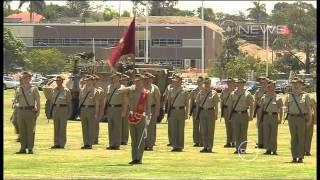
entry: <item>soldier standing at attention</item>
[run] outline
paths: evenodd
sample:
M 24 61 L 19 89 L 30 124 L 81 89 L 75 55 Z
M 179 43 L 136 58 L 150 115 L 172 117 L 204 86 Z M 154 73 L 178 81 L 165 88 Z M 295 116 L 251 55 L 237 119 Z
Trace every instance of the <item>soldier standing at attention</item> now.
M 52 90 L 51 102 L 53 103 L 51 108 L 53 121 L 54 121 L 54 144 L 55 145 L 50 148 L 55 149 L 59 148 L 63 149 L 66 143 L 67 125 L 67 121 L 71 114 L 72 109 L 71 98 L 71 93 L 69 89 L 65 87 L 63 87 L 63 82 L 64 78 L 61 76 L 57 76 L 54 80 L 56 83 L 57 87 L 53 89 Z
M 129 136 L 129 126 L 127 117 L 128 117 L 129 110 L 128 106 L 127 109 L 126 116 L 124 117 L 122 117 L 122 129 L 121 127 L 122 131 L 120 132 L 122 132 L 121 139 L 121 145 L 127 145 Z M 120 84 L 124 86 L 124 87 L 128 87 L 129 83 L 129 81 L 130 77 L 124 74 L 122 74 L 122 76 L 120 80 Z M 125 95 L 128 96 L 128 94 Z
M 112 84 L 108 86 L 104 105 L 105 103 L 106 114 L 108 118 L 108 122 L 109 142 L 109 147 L 107 147 L 107 149 L 114 150 L 119 150 L 120 148 L 122 137 L 121 139 L 122 131 L 122 119 L 126 117 L 127 114 L 128 102 L 127 94 L 124 93 L 120 94 L 118 90 L 121 86 L 122 88 L 124 86 L 120 84 L 120 79 L 122 75 L 121 73 L 117 72 L 111 76 L 112 80 Z
M 247 139 L 248 125 L 248 121 L 252 121 L 253 119 L 253 101 L 254 101 L 252 96 L 249 92 L 244 89 L 244 86 L 246 81 L 241 78 L 235 81 L 236 84 L 237 82 L 237 88 L 236 90 L 232 92 L 231 96 L 232 102 L 232 106 L 229 119 L 233 125 L 234 129 L 236 146 L 236 150 L 233 154 L 242 153 L 246 153 Z M 249 110 L 249 115 L 248 112 L 248 108 Z
M 261 99 L 263 95 L 264 95 L 266 91 L 266 87 L 268 79 L 266 77 L 262 76 L 261 75 L 258 79 L 259 82 L 261 86 L 256 92 L 254 96 L 254 114 L 253 116 L 257 118 L 256 125 L 258 129 L 258 143 L 256 144 L 256 148 L 264 148 L 263 145 L 263 123 L 260 123 L 261 116 L 261 112 L 262 112 L 260 108 L 261 108 Z
M 17 120 L 19 129 L 20 137 L 20 141 L 21 147 L 17 154 L 26 154 L 26 148 L 29 154 L 33 154 L 34 141 L 35 135 L 36 120 L 39 116 L 40 112 L 40 97 L 39 92 L 37 87 L 31 85 L 30 82 L 32 76 L 29 72 L 23 71 L 20 76 L 21 82 L 20 87 L 16 90 L 15 94 L 15 98 L 17 103 Z
M 234 132 L 232 125 L 228 118 L 229 118 L 229 113 L 231 109 L 232 103 L 231 94 L 234 89 L 235 89 L 234 85 L 234 81 L 232 78 L 228 78 L 226 81 L 228 87 L 221 92 L 220 100 L 221 102 L 221 115 L 224 119 L 225 120 L 226 134 L 227 140 L 226 138 L 226 143 L 224 146 L 225 148 L 234 147 L 235 147 Z
M 182 152 L 182 151 L 184 147 L 184 136 L 185 120 L 188 119 L 189 101 L 189 97 L 188 92 L 184 89 L 183 89 L 181 85 L 182 83 L 182 79 L 180 76 L 176 75 L 175 76 L 172 80 L 173 80 L 173 88 L 169 90 L 168 95 L 168 118 L 169 124 L 171 120 L 172 125 L 171 129 L 172 147 L 173 147 L 172 152 Z
M 140 74 L 136 74 L 134 80 L 134 84 L 128 88 L 126 88 L 129 92 L 129 114 L 128 118 L 130 129 L 131 142 L 132 152 L 131 150 L 132 156 L 132 161 L 128 164 L 141 164 L 145 145 L 144 139 L 146 135 L 146 128 L 150 122 L 151 116 L 151 106 L 149 98 L 149 91 L 144 88 L 144 76 Z
M 200 121 L 200 134 L 203 144 L 203 149 L 199 152 L 204 152 L 211 153 L 212 151 L 213 144 L 214 140 L 215 122 L 217 120 L 218 108 L 219 98 L 217 92 L 211 88 L 211 81 L 209 78 L 205 78 L 204 81 L 204 88 L 200 90 L 196 98 L 196 102 L 198 109 L 197 116 L 196 114 L 196 119 Z
M 263 125 L 264 140 L 263 140 L 266 151 L 264 154 L 269 155 L 277 155 L 277 140 L 278 128 L 278 124 L 282 124 L 281 123 L 283 112 L 283 102 L 280 96 L 275 93 L 275 81 L 269 80 L 267 84 L 266 93 L 261 99 L 261 106 L 260 111 L 262 111 L 261 113 L 261 117 L 262 119 L 260 120 Z
M 166 113 L 169 113 L 167 112 L 168 110 L 168 97 L 170 89 L 172 88 L 172 77 L 167 78 L 170 80 L 171 80 L 170 84 L 167 87 L 163 95 L 164 97 L 164 104 L 165 108 L 164 108 Z M 167 115 L 168 129 L 168 138 L 169 144 L 168 142 L 167 146 L 172 146 L 172 140 L 171 131 L 172 127 L 172 123 L 173 122 L 169 121 L 169 119 Z M 174 76 L 173 74 L 172 76 Z
M 99 106 L 97 107 L 95 107 L 99 109 L 99 117 L 98 121 L 95 121 L 94 128 L 94 144 L 98 144 L 99 142 L 99 131 L 100 127 L 99 126 L 101 117 L 102 119 L 103 114 L 104 92 L 104 91 L 102 87 L 97 85 L 97 81 L 101 78 L 100 77 L 96 75 L 92 75 L 93 77 L 93 86 L 94 86 L 96 91 L 97 91 L 99 102 Z
M 156 139 L 156 129 L 157 117 L 159 116 L 160 106 L 160 91 L 157 85 L 153 84 L 153 78 L 155 78 L 155 76 L 148 72 L 143 75 L 146 77 L 145 82 L 145 89 L 146 89 L 150 92 L 149 95 L 149 99 L 151 106 L 151 113 L 152 115 L 150 123 L 148 127 L 147 134 L 147 136 L 145 144 L 145 149 L 143 150 L 149 151 L 153 151 L 153 147 L 155 143 Z
M 196 117 L 195 117 L 197 113 L 196 111 L 197 111 L 195 100 L 198 94 L 203 88 L 203 77 L 201 76 L 199 76 L 197 80 L 197 85 L 199 86 L 195 89 L 191 91 L 190 98 L 190 111 L 189 115 L 192 116 L 193 120 L 193 137 L 194 147 L 200 147 L 202 146 L 200 134 L 200 124 L 199 120 L 196 120 Z
M 94 77 L 88 74 L 84 80 L 85 82 L 85 86 L 80 91 L 79 100 L 80 116 L 82 127 L 83 140 L 84 146 L 80 148 L 83 149 L 92 149 L 92 146 L 94 142 L 95 132 L 95 121 L 99 121 L 99 108 L 95 108 L 100 106 L 99 105 L 99 97 L 98 92 L 94 86 L 93 87 L 94 82 L 93 81 Z
M 295 79 L 291 81 L 292 85 L 292 93 L 288 94 L 288 96 L 285 102 L 285 106 L 287 107 L 288 115 L 288 121 L 291 138 L 291 153 L 293 158 L 292 163 L 303 163 L 303 160 L 305 152 L 306 127 L 307 126 L 311 126 L 312 121 L 311 118 L 311 104 L 309 95 L 303 91 L 303 81 L 300 79 Z
M 313 132 L 314 124 L 316 123 L 317 113 L 317 104 L 315 98 L 310 98 L 310 102 L 312 111 L 312 117 L 311 124 L 310 126 L 306 126 L 306 132 L 305 149 L 305 156 L 311 156 L 310 150 L 311 152 L 311 147 Z M 303 88 L 305 88 L 309 86 L 309 84 L 307 83 L 305 83 Z

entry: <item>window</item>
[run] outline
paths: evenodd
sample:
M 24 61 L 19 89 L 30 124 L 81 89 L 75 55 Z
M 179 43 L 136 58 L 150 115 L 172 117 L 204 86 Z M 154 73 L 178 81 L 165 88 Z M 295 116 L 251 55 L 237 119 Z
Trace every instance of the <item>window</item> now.
M 84 47 L 92 47 L 93 43 L 93 39 L 91 38 L 63 38 L 65 39 L 61 38 L 57 39 L 56 38 L 48 39 L 40 39 L 37 38 L 33 39 L 33 46 L 53 46 L 64 47 L 68 46 L 75 47 L 81 46 Z M 107 38 L 105 39 L 99 38 L 95 39 L 94 40 L 94 45 L 97 47 L 112 47 L 116 46 L 120 39 L 116 38 Z
M 177 60 L 175 59 L 150 59 L 150 63 L 155 64 L 169 64 L 173 66 L 175 68 L 183 68 L 183 64 L 182 60 L 178 59 Z
M 182 47 L 182 40 L 180 39 L 152 39 L 152 47 Z

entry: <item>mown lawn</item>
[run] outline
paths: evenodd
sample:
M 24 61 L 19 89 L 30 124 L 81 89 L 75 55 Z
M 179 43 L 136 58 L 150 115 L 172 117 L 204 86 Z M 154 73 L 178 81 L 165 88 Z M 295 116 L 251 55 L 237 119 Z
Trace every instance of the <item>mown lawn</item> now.
M 3 122 L 4 126 L 4 179 L 11 179 L 114 179 L 118 178 L 125 179 L 176 179 L 180 178 L 197 179 L 201 178 L 218 179 L 272 179 L 286 179 L 290 178 L 299 179 L 316 179 L 316 133 L 314 136 L 312 144 L 311 157 L 305 157 L 305 164 L 296 164 L 288 163 L 291 161 L 290 148 L 290 136 L 287 123 L 279 125 L 278 144 L 278 156 L 269 156 L 263 155 L 264 150 L 257 150 L 253 147 L 257 138 L 255 122 L 250 122 L 248 140 L 248 154 L 240 156 L 233 154 L 235 149 L 223 148 L 225 141 L 225 128 L 223 120 L 217 121 L 215 134 L 214 149 L 212 154 L 199 153 L 200 148 L 192 147 L 192 120 L 186 121 L 185 138 L 185 148 L 183 153 L 170 152 L 171 148 L 167 147 L 167 123 L 162 123 L 157 125 L 157 142 L 153 152 L 148 151 L 144 153 L 143 164 L 134 166 L 127 164 L 131 159 L 131 151 L 130 144 L 126 146 L 122 146 L 120 151 L 112 151 L 104 149 L 108 143 L 107 123 L 100 123 L 100 144 L 95 146 L 92 150 L 81 150 L 82 142 L 81 126 L 80 122 L 72 121 L 68 121 L 67 140 L 66 150 L 53 150 L 49 149 L 53 144 L 53 121 L 47 122 L 43 109 L 37 122 L 35 142 L 34 155 L 16 155 L 15 152 L 19 150 L 20 144 L 15 142 L 16 136 L 12 125 L 9 119 L 12 112 L 11 105 L 11 99 L 13 96 L 13 90 L 4 90 L 4 118 Z M 42 104 L 44 105 L 45 99 L 42 94 Z

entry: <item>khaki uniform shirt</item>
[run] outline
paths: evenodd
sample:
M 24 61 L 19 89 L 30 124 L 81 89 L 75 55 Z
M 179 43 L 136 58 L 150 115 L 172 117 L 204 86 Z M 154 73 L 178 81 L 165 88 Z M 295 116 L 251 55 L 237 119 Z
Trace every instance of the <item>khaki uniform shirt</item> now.
M 317 119 L 317 107 L 316 98 L 311 98 L 311 106 L 314 116 L 314 120 L 316 123 Z
M 35 106 L 36 99 L 41 97 L 40 96 L 40 95 L 37 87 L 35 86 L 21 87 L 17 88 L 15 95 L 15 97 L 17 104 L 18 107 L 33 106 Z M 22 87 L 26 98 L 26 100 L 25 99 L 21 89 Z M 27 100 L 27 102 L 25 101 Z
M 251 102 L 252 104 L 254 100 L 252 95 L 251 95 L 249 91 L 243 90 L 241 90 L 240 94 L 239 92 L 238 90 L 234 90 L 231 95 L 232 103 L 232 107 L 234 107 L 240 95 L 241 95 L 241 97 L 237 105 L 234 110 L 237 111 L 244 111 L 249 109 L 249 106 Z
M 79 98 L 80 106 L 83 101 L 83 105 L 96 105 L 96 100 L 97 102 L 99 100 L 99 96 L 98 92 L 95 87 L 91 88 L 90 89 L 85 86 L 84 88 L 80 90 L 80 94 Z M 85 99 L 84 99 L 85 97 L 87 98 Z M 85 96 L 87 95 L 87 97 Z
M 157 85 L 153 84 L 151 84 L 151 88 L 150 89 L 146 88 L 150 91 L 150 95 L 149 96 L 151 105 L 157 104 L 156 103 L 157 99 L 160 99 L 160 91 Z
M 302 92 L 297 95 L 294 95 L 297 102 L 300 108 L 302 114 L 303 113 L 308 113 L 307 111 L 311 106 L 311 102 L 310 97 L 307 93 L 303 92 Z M 289 114 L 300 114 L 299 108 L 298 107 L 293 98 L 292 94 L 288 94 L 287 98 L 285 102 L 285 107 L 286 105 Z
M 116 85 L 113 84 L 109 85 L 107 89 L 106 94 L 109 99 L 108 98 L 109 104 L 114 105 L 118 105 L 123 103 L 124 96 L 127 94 L 123 93 L 119 93 L 119 91 L 114 89 L 119 89 L 119 88 L 124 86 L 120 85 Z M 113 95 L 111 94 L 113 93 Z M 112 95 L 112 98 L 111 96 Z
M 191 91 L 190 96 L 190 100 L 191 104 L 190 105 L 190 109 L 193 108 L 192 106 L 193 104 L 195 109 L 196 104 L 195 103 L 195 101 L 197 96 L 200 91 L 200 89 L 198 86 L 197 88 Z
M 221 93 L 220 99 L 221 101 L 221 105 L 225 105 L 229 107 L 231 107 L 232 103 L 231 95 L 232 91 L 231 89 L 224 89 Z
M 170 104 L 171 105 L 174 107 L 188 106 L 189 100 L 189 95 L 187 91 L 181 87 L 179 88 L 173 88 L 169 89 L 168 93 Z M 174 101 L 174 99 L 176 96 L 178 92 L 180 92 L 176 99 Z
M 210 90 L 202 89 L 198 94 L 196 98 L 196 102 L 197 106 L 199 106 L 206 109 L 214 107 L 217 107 L 219 100 L 219 98 L 217 92 L 214 90 Z
M 129 111 L 131 111 L 135 112 L 137 106 L 139 102 L 141 94 L 141 92 L 138 92 L 135 87 L 135 85 L 131 85 L 129 89 L 128 96 Z M 147 103 L 147 106 L 151 107 L 150 98 L 150 93 L 149 91 L 149 96 L 146 103 Z M 146 109 L 145 110 L 146 112 Z
M 261 99 L 262 110 L 266 112 L 280 112 L 280 110 L 282 107 L 282 100 L 280 96 L 278 95 L 274 95 L 272 96 L 265 94 Z M 271 101 L 269 100 L 271 99 Z M 269 102 L 270 101 L 270 104 Z
M 51 99 L 53 104 L 55 100 L 56 99 L 55 105 L 56 104 L 67 104 L 67 99 L 70 99 L 71 101 L 71 93 L 69 89 L 64 87 L 62 88 L 58 88 L 60 89 L 56 88 L 52 89 L 52 95 Z M 60 91 L 58 98 L 57 96 L 59 91 Z
M 266 93 L 265 92 L 262 88 L 259 88 L 254 95 L 254 99 L 256 103 L 256 105 L 262 106 L 261 105 L 261 100 L 262 96 Z

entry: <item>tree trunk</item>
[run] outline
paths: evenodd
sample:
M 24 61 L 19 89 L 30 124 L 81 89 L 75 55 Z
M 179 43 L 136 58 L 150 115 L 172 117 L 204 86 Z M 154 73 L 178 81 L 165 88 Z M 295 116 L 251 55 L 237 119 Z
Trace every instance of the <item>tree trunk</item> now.
M 305 72 L 306 74 L 310 74 L 310 52 L 309 43 L 307 43 L 305 50 L 306 55 L 305 68 Z

